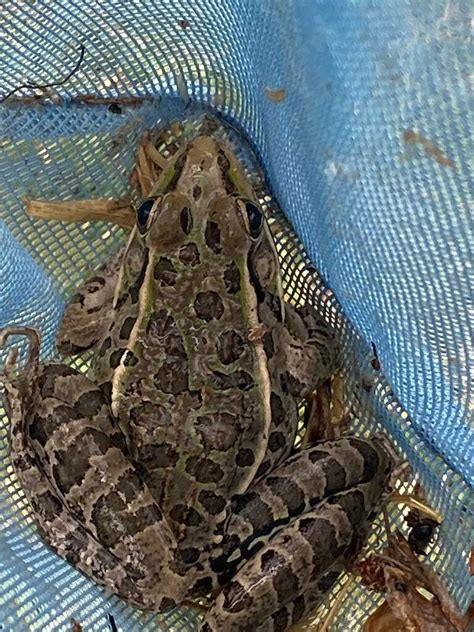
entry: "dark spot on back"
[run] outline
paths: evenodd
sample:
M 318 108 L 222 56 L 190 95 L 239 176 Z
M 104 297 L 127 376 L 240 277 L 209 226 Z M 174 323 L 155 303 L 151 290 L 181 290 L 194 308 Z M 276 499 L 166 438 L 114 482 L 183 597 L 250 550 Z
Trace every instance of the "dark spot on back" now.
M 174 286 L 176 282 L 177 272 L 174 266 L 170 260 L 165 257 L 161 257 L 159 261 L 155 264 L 154 271 L 154 277 L 160 286 Z
M 240 467 L 247 467 L 253 465 L 255 461 L 255 458 L 252 450 L 245 448 L 241 448 L 238 452 L 235 459 L 236 464 Z
M 198 200 L 202 193 L 202 190 L 200 186 L 199 185 L 195 185 L 193 188 L 192 195 L 194 200 Z
M 102 432 L 91 428 L 87 428 L 77 436 L 75 442 L 65 450 L 56 450 L 55 455 L 57 463 L 53 467 L 54 477 L 63 493 L 67 494 L 74 485 L 79 485 L 90 467 L 89 460 L 92 455 L 97 456 L 105 454 L 109 448 L 114 445 L 113 440 L 108 436 Z
M 271 400 L 270 402 L 271 406 L 272 420 L 275 426 L 277 426 L 282 423 L 285 419 L 285 410 L 281 399 L 276 393 L 272 392 L 271 395 Z
M 146 421 L 146 427 L 151 428 L 167 426 L 171 423 L 171 414 L 166 408 L 155 403 L 143 401 L 141 403 L 130 409 L 130 418 L 133 423 L 142 426 L 144 421 Z
M 238 268 L 236 264 L 233 262 L 228 265 L 224 272 L 224 281 L 226 289 L 229 294 L 237 294 L 240 290 L 240 273 Z
M 252 376 L 243 370 L 235 371 L 229 374 L 225 374 L 221 372 L 216 371 L 211 375 L 209 377 L 209 383 L 215 390 L 226 390 L 232 388 L 237 388 L 241 390 L 248 390 L 254 386 L 254 384 Z
M 183 524 L 190 527 L 194 527 L 199 526 L 202 522 L 202 516 L 192 507 L 181 504 L 178 504 L 171 509 L 170 514 L 171 519 L 178 524 Z
M 193 219 L 191 211 L 188 207 L 184 207 L 181 211 L 180 216 L 180 225 L 182 230 L 185 235 L 189 235 L 193 227 Z
M 120 338 L 126 340 L 128 340 L 133 327 L 136 321 L 137 320 L 133 317 L 130 317 L 126 318 L 120 330 L 119 337 Z M 110 337 L 109 339 L 105 339 L 110 341 Z
M 110 368 L 114 369 L 118 367 L 123 354 L 125 353 L 126 349 L 120 348 L 112 352 L 109 359 L 109 364 Z
M 202 490 L 199 494 L 199 500 L 202 505 L 206 510 L 206 511 L 212 515 L 215 515 L 221 512 L 225 509 L 227 503 L 223 497 L 210 490 Z
M 108 349 L 110 349 L 112 342 L 111 338 L 109 335 L 108 337 L 104 339 L 101 345 L 98 353 L 101 355 L 105 354 Z
M 221 334 L 217 342 L 217 351 L 220 361 L 225 365 L 227 365 L 237 361 L 244 351 L 244 342 L 241 336 L 235 331 L 226 331 Z
M 175 466 L 179 458 L 175 448 L 171 444 L 162 443 L 158 444 L 145 445 L 139 449 L 139 462 L 148 469 L 173 467 Z
M 210 452 L 211 450 L 226 451 L 232 447 L 238 439 L 238 428 L 235 416 L 226 412 L 216 413 L 198 416 L 197 419 L 196 429 L 200 436 L 205 451 Z
M 188 458 L 186 465 L 186 471 L 199 482 L 206 483 L 216 483 L 222 480 L 224 473 L 219 464 L 207 458 L 200 458 L 192 456 Z
M 163 195 L 170 191 L 174 190 L 177 182 L 181 175 L 182 170 L 187 158 L 186 153 L 182 153 L 179 157 L 173 167 L 174 171 L 173 175 L 163 191 Z
M 203 595 L 207 594 L 212 590 L 213 584 L 211 577 L 207 576 L 196 581 L 191 590 L 189 594 L 195 595 L 193 594 Z
M 286 607 L 283 607 L 272 615 L 273 623 L 273 632 L 284 632 L 288 627 L 288 613 Z
M 91 386 L 91 389 L 83 393 L 74 404 L 74 412 L 80 413 L 80 417 L 91 418 L 97 414 L 102 407 L 106 405 L 106 401 L 102 392 L 97 388 Z
M 199 558 L 200 554 L 198 549 L 196 548 L 186 548 L 188 549 L 183 549 L 180 551 L 181 557 L 183 561 L 186 565 L 194 564 Z
M 180 247 L 178 255 L 179 259 L 183 265 L 190 266 L 192 267 L 200 263 L 200 257 L 198 248 L 194 242 L 190 242 Z
M 279 566 L 277 573 L 273 577 L 272 583 L 278 597 L 278 601 L 283 603 L 297 596 L 299 592 L 299 582 L 297 577 L 292 570 L 288 563 L 284 563 Z
M 236 186 L 229 176 L 230 170 L 230 163 L 223 150 L 219 150 L 217 162 L 221 170 L 221 173 L 224 180 L 224 184 L 225 188 L 227 194 L 233 194 L 236 190 Z
M 328 504 L 338 504 L 345 512 L 354 529 L 356 529 L 359 525 L 363 525 L 366 521 L 364 496 L 361 490 L 355 488 L 345 493 L 341 493 L 328 499 Z
M 201 319 L 207 321 L 215 319 L 217 320 L 221 318 L 224 312 L 224 306 L 221 298 L 217 292 L 211 291 L 207 291 L 198 293 L 194 302 L 194 308 L 197 316 Z
M 232 503 L 235 507 L 235 511 L 241 515 L 252 524 L 257 536 L 267 530 L 269 526 L 273 524 L 274 518 L 271 509 L 259 496 L 252 492 L 248 492 L 241 498 L 237 497 Z
M 129 294 L 132 305 L 138 303 L 140 289 L 141 289 L 149 261 L 149 249 L 145 248 L 143 252 L 143 261 L 141 269 L 139 274 L 137 278 L 134 283 L 130 286 L 129 290 Z M 127 297 L 126 292 L 122 298 L 124 303 Z
M 329 457 L 321 462 L 321 466 L 325 474 L 326 480 L 325 496 L 341 491 L 346 487 L 346 473 L 344 468 L 336 459 Z
M 65 404 L 53 406 L 49 415 L 44 417 L 40 416 L 35 416 L 34 421 L 29 426 L 29 437 L 33 440 L 38 441 L 43 447 L 51 436 L 59 426 L 69 424 L 72 420 L 81 418 L 82 415 L 72 406 Z
M 272 462 L 268 461 L 269 460 L 262 462 L 258 469 L 256 473 L 255 479 L 258 479 L 265 475 L 268 471 Z
M 186 360 L 181 359 L 174 357 L 170 357 L 167 362 L 163 364 L 154 376 L 154 382 L 155 386 L 164 392 L 172 394 L 178 394 L 188 390 L 188 365 Z
M 151 317 L 147 324 L 146 333 L 153 337 L 163 338 L 172 330 L 176 329 L 176 324 L 173 318 L 169 314 L 166 310 L 159 310 Z
M 127 503 L 133 500 L 137 496 L 137 492 L 140 488 L 141 483 L 138 477 L 134 472 L 127 471 L 119 480 L 115 487 L 116 492 L 125 496 L 125 500 Z
M 264 350 L 266 354 L 269 359 L 273 357 L 275 351 L 272 332 L 266 332 L 264 336 L 263 341 Z
M 176 607 L 177 603 L 171 598 L 167 597 L 163 597 L 161 600 L 159 607 L 159 612 L 163 612 L 164 613 Z
M 271 433 L 270 438 L 269 436 L 268 446 L 271 452 L 275 452 L 279 450 L 285 446 L 285 438 L 284 433 L 277 431 Z
M 218 223 L 211 221 L 206 222 L 205 235 L 205 241 L 207 245 L 214 253 L 219 254 L 222 250 L 220 239 L 220 231 Z
M 290 516 L 300 515 L 303 511 L 305 506 L 304 494 L 303 492 L 294 481 L 287 477 L 269 476 L 266 481 L 272 492 L 274 494 L 280 498 L 286 506 Z

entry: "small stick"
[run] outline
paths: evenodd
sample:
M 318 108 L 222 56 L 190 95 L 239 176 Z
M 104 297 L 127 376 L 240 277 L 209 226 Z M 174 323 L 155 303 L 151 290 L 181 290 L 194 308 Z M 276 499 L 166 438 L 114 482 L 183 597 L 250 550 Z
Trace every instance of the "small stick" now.
M 437 511 L 433 509 L 413 496 L 403 494 L 393 493 L 387 498 L 387 503 L 401 503 L 418 510 L 431 518 L 437 522 L 441 524 L 443 521 L 443 516 Z
M 135 223 L 135 212 L 128 199 L 113 200 L 107 199 L 90 199 L 59 201 L 38 200 L 29 198 L 25 196 L 24 200 L 27 212 L 32 218 L 81 223 L 91 221 L 107 221 L 115 223 L 125 229 L 131 229 Z

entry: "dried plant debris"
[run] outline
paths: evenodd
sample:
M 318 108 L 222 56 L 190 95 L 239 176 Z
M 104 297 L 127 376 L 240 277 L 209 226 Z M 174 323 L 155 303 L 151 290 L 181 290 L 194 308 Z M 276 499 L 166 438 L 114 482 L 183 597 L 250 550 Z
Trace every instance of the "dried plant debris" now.
M 72 618 L 71 619 L 71 628 L 72 632 L 81 632 L 83 631 L 83 627 L 82 626 L 76 619 Z
M 438 147 L 430 140 L 421 134 L 411 129 L 407 129 L 403 131 L 403 140 L 405 144 L 417 144 L 421 145 L 426 153 L 434 158 L 438 164 L 454 169 L 455 165 L 453 161 Z
M 421 562 L 413 551 L 409 543 L 401 533 L 389 537 L 389 544 L 379 553 L 374 553 L 354 564 L 353 572 L 360 576 L 364 584 L 373 590 L 381 592 L 385 595 L 385 602 L 369 617 L 364 628 L 365 632 L 387 632 L 398 629 L 414 632 L 426 632 L 435 630 L 441 632 L 459 632 L 467 630 L 468 618 L 461 616 L 455 604 L 437 574 Z
M 267 87 L 265 90 L 266 95 L 268 99 L 274 102 L 281 102 L 285 100 L 287 95 L 285 88 L 282 87 L 274 88 Z

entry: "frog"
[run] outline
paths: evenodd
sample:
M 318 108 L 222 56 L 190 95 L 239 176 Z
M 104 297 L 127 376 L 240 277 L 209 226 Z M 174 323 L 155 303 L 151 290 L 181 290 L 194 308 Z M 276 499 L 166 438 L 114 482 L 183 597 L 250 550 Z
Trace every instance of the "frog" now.
M 334 373 L 337 360 L 336 332 L 309 303 L 298 307 L 285 300 L 278 257 L 272 234 L 248 175 L 230 143 L 220 137 L 200 133 L 177 151 L 144 201 L 137 205 L 135 224 L 125 245 L 70 299 L 57 334 L 57 347 L 65 354 L 93 353 L 90 377 L 63 362 L 39 362 L 40 336 L 36 328 L 13 326 L 0 331 L 0 345 L 16 333 L 27 337 L 31 346 L 25 371 L 14 373 L 15 355 L 10 354 L 3 376 L 6 409 L 11 423 L 11 463 L 31 506 L 40 535 L 55 552 L 108 591 L 140 609 L 163 613 L 191 599 L 207 595 L 208 605 L 200 630 L 287 630 L 319 603 L 347 564 L 357 555 L 387 484 L 394 461 L 384 439 L 348 436 L 295 449 L 301 407 L 309 396 Z

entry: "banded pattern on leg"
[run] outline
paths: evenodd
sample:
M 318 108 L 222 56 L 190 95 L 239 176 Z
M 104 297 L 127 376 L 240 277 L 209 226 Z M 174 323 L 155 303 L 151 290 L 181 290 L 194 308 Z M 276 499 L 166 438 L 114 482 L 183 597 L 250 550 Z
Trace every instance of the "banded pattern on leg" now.
M 355 437 L 347 437 L 338 440 L 318 443 L 293 455 L 268 476 L 259 482 L 247 493 L 234 499 L 231 507 L 232 511 L 222 543 L 212 554 L 211 568 L 217 573 L 221 584 L 225 584 L 241 565 L 267 543 L 269 538 L 287 525 L 292 520 L 308 511 L 326 498 L 360 484 L 375 480 L 380 487 L 386 474 L 390 469 L 390 459 L 382 445 L 376 439 L 368 440 Z

